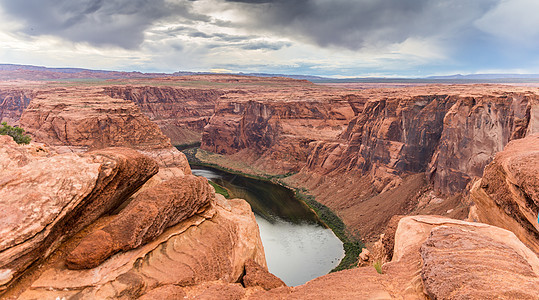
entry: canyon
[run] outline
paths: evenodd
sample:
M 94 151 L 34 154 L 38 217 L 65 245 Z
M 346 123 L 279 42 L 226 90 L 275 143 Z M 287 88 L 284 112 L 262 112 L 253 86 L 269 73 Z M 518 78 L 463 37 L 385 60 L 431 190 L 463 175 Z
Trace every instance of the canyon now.
M 506 299 L 534 299 L 539 292 L 539 185 L 538 162 L 539 144 L 539 88 L 497 85 L 435 85 L 358 89 L 318 85 L 302 80 L 221 75 L 198 75 L 182 77 L 117 79 L 90 83 L 10 81 L 0 83 L 0 120 L 22 126 L 33 138 L 31 145 L 19 146 L 8 137 L 0 136 L 0 186 L 1 214 L 0 232 L 7 237 L 0 245 L 0 281 L 2 297 L 28 299 L 83 298 L 151 298 L 169 297 L 242 299 L 387 298 L 438 299 L 480 299 L 493 295 Z M 350 238 L 363 240 L 371 252 L 366 266 L 332 273 L 296 287 L 288 287 L 267 270 L 265 256 L 253 212 L 244 200 L 223 198 L 203 178 L 193 176 L 185 155 L 173 146 L 199 143 L 201 148 L 194 155 L 199 161 L 244 173 L 265 177 L 312 196 L 340 217 Z M 372 261 L 382 262 L 381 274 L 371 267 Z

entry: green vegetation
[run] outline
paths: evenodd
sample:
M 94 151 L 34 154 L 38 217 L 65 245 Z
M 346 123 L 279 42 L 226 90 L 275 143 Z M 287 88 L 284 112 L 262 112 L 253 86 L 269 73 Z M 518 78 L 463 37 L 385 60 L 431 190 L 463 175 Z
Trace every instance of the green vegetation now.
M 179 145 L 175 145 L 174 147 L 181 151 L 187 150 L 187 149 L 200 147 L 201 143 L 200 141 L 196 141 L 194 142 L 181 144 Z
M 342 220 L 326 206 L 316 201 L 313 196 L 305 194 L 305 190 L 300 191 L 296 190 L 296 197 L 306 203 L 310 208 L 314 210 L 319 217 L 335 234 L 343 243 L 343 245 L 345 252 L 345 257 L 341 260 L 340 264 L 331 271 L 332 272 L 353 268 L 357 265 L 357 260 L 361 250 L 364 246 L 361 241 L 355 241 L 349 238 L 348 234 L 346 234 L 346 227 Z
M 276 175 L 264 175 L 264 176 L 245 173 L 240 171 L 224 167 L 218 164 L 205 162 L 201 160 L 196 156 L 198 151 L 206 152 L 198 148 L 188 148 L 190 149 L 181 150 L 186 156 L 190 165 L 199 166 L 209 167 L 224 171 L 230 173 L 239 175 L 250 178 L 259 180 L 268 181 L 279 184 L 280 183 L 275 181 L 277 180 L 291 175 L 295 173 L 282 174 Z
M 230 198 L 230 196 L 227 189 L 216 183 L 212 181 L 208 181 L 214 188 L 216 193 L 223 195 L 226 198 Z
M 380 261 L 375 261 L 373 264 L 373 266 L 379 274 L 383 274 L 382 270 L 382 266 Z
M 25 135 L 25 130 L 22 128 L 17 126 L 13 127 L 7 124 L 7 122 L 3 122 L 1 123 L 2 127 L 0 127 L 0 135 L 8 135 L 12 137 L 17 144 L 29 144 L 31 140 L 31 138 L 29 135 Z

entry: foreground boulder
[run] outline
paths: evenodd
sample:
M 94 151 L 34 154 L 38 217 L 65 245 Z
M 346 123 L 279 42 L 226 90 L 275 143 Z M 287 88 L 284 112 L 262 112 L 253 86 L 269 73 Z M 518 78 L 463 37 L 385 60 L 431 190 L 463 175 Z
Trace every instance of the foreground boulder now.
M 471 190 L 471 200 L 475 206 L 471 211 L 470 217 L 475 220 L 504 228 L 512 231 L 539 256 L 539 225 L 538 221 L 539 207 L 539 134 L 510 142 L 503 151 L 497 154 L 493 162 L 485 168 L 483 178 L 475 182 Z
M 253 260 L 248 260 L 245 264 L 245 274 L 242 279 L 244 287 L 261 287 L 266 290 L 270 290 L 276 288 L 286 286 L 286 285 L 281 279 L 276 276 L 272 274 L 265 268 L 261 266 Z
M 519 249 L 513 248 L 484 234 L 460 228 L 445 226 L 441 226 L 432 230 L 430 235 L 420 249 L 423 265 L 421 274 L 426 293 L 432 299 L 488 299 L 495 295 L 497 298 L 514 299 L 533 299 L 539 295 L 539 278 L 524 256 L 518 253 Z
M 0 247 L 0 289 L 5 289 L 6 286 L 32 263 L 48 256 L 65 240 L 104 214 L 109 213 L 158 171 L 157 162 L 133 150 L 124 148 L 115 149 L 106 149 L 81 155 L 71 154 L 60 155 L 31 160 L 26 165 L 10 168 L 0 175 Z
M 167 228 L 177 224 L 201 211 L 205 210 L 213 199 L 214 193 L 210 186 L 205 178 L 190 175 L 172 179 L 139 193 L 110 223 L 101 229 L 95 231 L 83 239 L 79 245 L 67 256 L 67 267 L 73 269 L 94 268 L 115 253 L 136 248 L 156 238 Z
M 162 295 L 169 293 L 176 295 L 182 294 L 177 287 L 191 287 L 213 281 L 228 283 L 238 282 L 243 274 L 245 262 L 251 259 L 266 268 L 263 248 L 260 239 L 256 222 L 248 204 L 241 199 L 229 200 L 219 199 L 212 207 L 169 228 L 153 240 L 137 248 L 116 254 L 95 268 L 80 270 L 69 270 L 63 264 L 49 265 L 22 295 L 18 299 L 54 299 L 61 297 L 83 299 L 137 298 L 147 293 Z M 169 285 L 169 288 L 154 290 L 159 287 Z

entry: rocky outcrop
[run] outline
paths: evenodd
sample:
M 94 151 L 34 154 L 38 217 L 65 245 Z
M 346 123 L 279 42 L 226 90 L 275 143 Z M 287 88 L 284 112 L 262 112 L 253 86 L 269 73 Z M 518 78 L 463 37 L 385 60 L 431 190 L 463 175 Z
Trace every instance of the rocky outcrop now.
M 214 196 L 213 191 L 205 178 L 190 176 L 177 177 L 140 192 L 107 226 L 93 232 L 83 239 L 80 243 L 67 257 L 67 267 L 71 269 L 94 268 L 114 254 L 121 251 L 127 251 L 140 246 L 156 238 L 166 229 L 190 217 L 207 209 Z
M 486 85 L 460 86 L 432 86 L 396 89 L 372 89 L 345 95 L 323 98 L 324 92 L 316 94 L 321 103 L 310 101 L 311 94 L 299 89 L 295 96 L 304 100 L 283 99 L 282 95 L 266 93 L 261 101 L 249 95 L 223 95 L 203 135 L 202 149 L 226 155 L 232 161 L 247 162 L 261 173 L 284 175 L 297 172 L 283 180 L 289 185 L 308 189 L 319 201 L 333 210 L 343 219 L 349 230 L 363 237 L 381 232 L 393 214 L 429 213 L 438 214 L 464 219 L 468 213 L 466 205 L 459 200 L 471 180 L 482 176 L 483 169 L 508 142 L 533 133 L 539 109 L 539 93 L 532 88 Z M 241 164 L 230 163 L 227 167 L 241 169 Z M 393 205 L 386 203 L 396 201 Z
M 157 172 L 158 166 L 154 161 L 133 150 L 120 148 L 121 149 L 106 149 L 81 155 L 66 154 L 31 160 L 26 165 L 14 165 L 0 175 L 0 232 L 2 239 L 0 246 L 1 278 L 2 288 L 34 262 L 45 258 L 58 247 L 61 242 L 72 236 L 104 214 L 111 212 L 147 180 Z
M 280 100 L 275 100 L 283 97 L 282 91 L 278 92 L 230 94 L 222 96 L 215 109 L 215 114 L 205 128 L 202 138 L 202 149 L 221 154 L 233 154 L 242 151 L 247 155 L 252 155 L 256 158 L 250 162 L 268 170 L 274 168 L 282 173 L 297 172 L 306 163 L 312 147 L 311 143 L 318 140 L 329 141 L 334 141 L 341 132 L 355 112 L 361 110 L 364 100 L 353 95 L 340 92 L 330 93 L 326 91 L 299 92 L 291 93 L 287 98 Z
M 482 179 L 475 181 L 471 188 L 470 199 L 474 206 L 470 214 L 471 219 L 508 229 L 515 233 L 526 245 L 539 254 L 539 225 L 538 221 L 539 207 L 539 135 L 535 134 L 528 137 L 510 142 L 503 151 L 498 153 L 493 162 L 486 167 Z
M 276 276 L 270 273 L 269 273 L 267 269 L 262 267 L 253 260 L 248 260 L 245 264 L 245 273 L 242 279 L 242 282 L 245 288 L 252 287 L 261 287 L 266 290 L 270 290 L 276 288 L 286 286 L 284 282 Z
M 165 135 L 169 137 L 174 145 L 178 145 L 196 142 L 200 141 L 202 130 L 213 114 L 216 100 L 226 92 L 223 90 L 207 88 L 181 88 L 162 86 L 111 86 L 109 87 L 104 87 L 105 94 L 113 98 L 117 98 L 131 101 L 138 105 L 143 113 L 159 126 Z
M 60 153 L 71 152 L 80 152 L 108 147 L 126 147 L 133 148 L 156 160 L 161 167 L 181 169 L 184 174 L 190 174 L 190 169 L 184 154 L 172 147 L 170 139 L 163 135 L 159 128 L 140 112 L 139 108 L 130 101 L 115 99 L 103 95 L 102 88 L 84 88 L 64 88 L 41 91 L 32 101 L 30 105 L 24 112 L 20 120 L 21 126 L 26 129 L 35 141 L 45 143 Z
M 521 138 L 534 130 L 529 125 L 532 111 L 539 110 L 539 98 L 537 94 L 526 92 L 516 93 L 506 92 L 491 95 L 460 97 L 447 113 L 444 119 L 443 130 L 437 150 L 433 155 L 429 171 L 429 175 L 436 191 L 446 194 L 454 193 L 465 189 L 470 180 L 482 176 L 484 168 L 493 159 L 495 154 L 503 150 L 505 145 L 512 140 Z
M 307 170 L 326 174 L 356 170 L 365 175 L 370 175 L 378 193 L 400 184 L 402 175 L 428 171 L 429 179 L 434 185 L 435 191 L 444 194 L 452 194 L 463 190 L 472 177 L 481 177 L 484 168 L 492 159 L 510 140 L 523 137 L 527 131 L 532 107 L 537 106 L 539 97 L 535 94 L 527 92 L 518 93 L 494 91 L 478 87 L 469 89 L 479 95 L 444 94 L 444 89 L 433 95 L 420 95 L 416 90 L 405 91 L 413 95 L 378 99 L 373 99 L 366 104 L 363 112 L 351 120 L 342 137 L 347 141 L 340 144 L 317 144 L 308 161 Z
M 30 101 L 34 96 L 34 92 L 29 89 L 20 89 L 2 88 L 0 91 L 0 122 L 6 122 L 9 124 L 14 125 L 18 124 L 18 121 L 24 110 L 29 105 Z
M 51 146 L 68 146 L 86 150 L 91 149 L 98 149 L 106 147 L 127 147 L 146 150 L 167 148 L 171 146 L 168 138 L 161 134 L 157 126 L 149 121 L 132 102 L 106 97 L 99 93 L 99 89 L 85 88 L 73 89 L 68 88 L 44 91 L 38 94 L 21 116 L 20 123 L 37 141 L 45 143 Z
M 85 270 L 69 270 L 60 264 L 46 269 L 18 299 L 46 299 L 60 297 L 76 297 L 80 299 L 129 298 L 136 298 L 147 293 L 158 293 L 154 289 L 160 286 L 172 285 L 187 288 L 207 282 L 219 280 L 228 283 L 237 282 L 241 277 L 247 259 L 253 259 L 259 264 L 265 266 L 265 260 L 256 222 L 248 204 L 243 200 L 232 200 L 225 202 L 219 199 L 214 208 L 187 219 L 168 229 L 158 237 L 150 242 L 132 250 L 115 255 L 96 268 Z M 173 289 L 174 294 L 179 289 Z
M 409 216 L 400 219 L 395 235 L 393 254 L 393 259 L 382 266 L 380 274 L 371 266 L 332 273 L 312 280 L 301 286 L 279 288 L 252 294 L 249 299 L 427 299 L 482 299 L 488 298 L 499 299 L 536 299 L 539 288 L 539 258 L 509 231 L 485 224 L 460 221 L 446 218 L 427 216 Z
M 464 229 L 445 226 L 441 226 L 432 230 L 429 236 L 420 249 L 423 264 L 421 274 L 426 294 L 432 299 L 486 299 L 495 297 L 499 299 L 534 299 L 539 291 L 539 277 L 525 257 L 504 242 L 492 238 L 487 235 Z
M 125 148 L 109 148 L 78 154 L 35 154 L 36 146 L 18 146 L 6 136 L 0 136 L 6 143 L 0 145 L 2 159 L 18 159 L 18 163 L 5 163 L 0 178 L 0 233 L 3 238 L 0 244 L 0 280 L 3 296 L 24 299 L 50 299 L 75 297 L 83 299 L 137 297 L 145 295 L 178 293 L 179 289 L 212 281 L 233 283 L 241 281 L 247 260 L 252 260 L 263 270 L 267 270 L 263 249 L 254 216 L 248 204 L 243 199 L 227 200 L 221 196 L 217 197 L 206 179 L 185 174 L 176 168 L 165 168 L 157 174 L 158 166 L 156 162 L 134 150 Z M 91 269 L 71 270 L 66 267 L 85 268 Z

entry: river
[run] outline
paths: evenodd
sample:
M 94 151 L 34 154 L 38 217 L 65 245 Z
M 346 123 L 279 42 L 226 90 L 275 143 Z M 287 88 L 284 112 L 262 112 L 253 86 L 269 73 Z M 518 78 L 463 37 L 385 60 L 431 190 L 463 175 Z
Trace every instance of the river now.
M 302 202 L 296 199 L 292 191 L 279 185 L 238 175 L 207 167 L 192 166 L 193 175 L 203 176 L 227 189 L 232 198 L 241 198 L 247 200 L 251 206 L 256 218 L 265 252 L 269 271 L 279 277 L 289 286 L 296 286 L 327 273 L 339 264 L 340 260 L 345 256 L 342 243 L 331 230 L 322 225 L 317 216 Z

